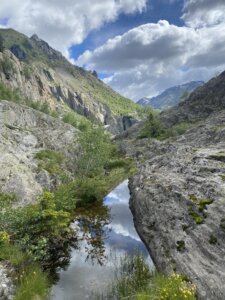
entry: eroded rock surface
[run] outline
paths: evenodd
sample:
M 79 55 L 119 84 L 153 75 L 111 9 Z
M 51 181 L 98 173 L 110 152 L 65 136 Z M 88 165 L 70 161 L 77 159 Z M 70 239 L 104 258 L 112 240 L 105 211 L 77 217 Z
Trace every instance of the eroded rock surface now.
M 21 206 L 35 201 L 38 195 L 42 193 L 44 189 L 52 190 L 57 184 L 56 178 L 45 170 L 38 170 L 39 160 L 35 158 L 36 154 L 41 150 L 47 149 L 62 152 L 65 158 L 65 163 L 73 163 L 76 158 L 76 150 L 77 144 L 76 140 L 78 131 L 73 127 L 36 110 L 10 102 L 0 100 L 0 188 L 1 192 L 8 193 L 15 193 Z M 67 166 L 67 170 L 70 168 Z
M 138 141 L 125 145 L 126 151 L 139 159 L 138 173 L 130 182 L 131 196 L 131 205 L 137 229 L 148 248 L 157 268 L 164 272 L 169 273 L 175 270 L 186 275 L 197 284 L 199 293 L 200 299 L 221 300 L 225 299 L 225 245 L 225 139 L 225 110 L 213 114 L 197 126 L 176 139 L 163 142 L 147 139 Z

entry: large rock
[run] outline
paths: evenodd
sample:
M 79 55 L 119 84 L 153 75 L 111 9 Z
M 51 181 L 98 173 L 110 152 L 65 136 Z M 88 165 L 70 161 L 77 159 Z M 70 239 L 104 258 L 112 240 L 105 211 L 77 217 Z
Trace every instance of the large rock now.
M 225 252 L 225 149 L 225 111 L 213 114 L 197 126 L 175 140 L 163 142 L 147 140 L 135 141 L 133 156 L 138 148 L 145 163 L 139 163 L 137 175 L 130 180 L 131 200 L 131 206 L 134 216 L 135 224 L 140 235 L 148 248 L 157 268 L 161 271 L 169 273 L 175 270 L 186 275 L 197 284 L 199 293 L 200 299 L 217 300 L 225 300 L 225 263 L 224 258 Z M 209 203 L 200 207 L 204 200 Z
M 15 193 L 21 206 L 31 202 L 35 201 L 38 195 L 42 193 L 44 189 L 53 189 L 57 180 L 46 171 L 38 171 L 38 165 L 39 161 L 35 158 L 36 153 L 43 149 L 49 149 L 62 152 L 65 156 L 65 160 L 68 164 L 73 163 L 76 158 L 76 139 L 78 131 L 73 127 L 45 114 L 27 107 L 18 105 L 14 103 L 5 101 L 0 101 L 0 185 L 0 191 L 7 193 Z

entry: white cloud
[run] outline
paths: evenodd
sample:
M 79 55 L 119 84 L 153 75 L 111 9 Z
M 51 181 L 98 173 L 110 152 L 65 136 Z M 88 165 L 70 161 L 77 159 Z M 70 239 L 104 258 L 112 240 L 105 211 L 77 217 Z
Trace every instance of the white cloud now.
M 184 6 L 184 13 L 182 17 L 185 22 L 188 26 L 195 27 L 195 28 L 200 27 L 211 26 L 225 21 L 225 1 L 223 0 L 186 0 Z
M 133 99 L 138 99 L 144 96 L 152 96 L 171 86 L 193 80 L 207 80 L 219 72 L 225 69 L 224 55 L 225 51 L 225 1 L 213 0 L 188 0 L 185 2 L 183 18 L 186 23 L 181 27 L 169 24 L 167 21 L 160 21 L 156 24 L 145 24 L 129 31 L 122 35 L 109 40 L 105 44 L 92 51 L 87 51 L 79 57 L 77 63 L 95 69 L 99 72 L 107 72 L 113 75 L 105 79 L 105 82 L 124 95 Z
M 37 34 L 43 39 L 50 43 L 51 45 L 65 54 L 69 47 L 73 44 L 78 44 L 82 42 L 91 31 L 99 28 L 105 23 L 115 20 L 120 13 L 130 14 L 136 12 L 141 12 L 145 7 L 147 0 L 100 0 L 96 1 L 88 0 L 39 0 L 35 1 L 31 0 L 25 0 L 21 1 L 17 0 L 1 0 L 0 11 L 0 18 L 8 19 L 8 26 L 13 28 L 28 35 Z

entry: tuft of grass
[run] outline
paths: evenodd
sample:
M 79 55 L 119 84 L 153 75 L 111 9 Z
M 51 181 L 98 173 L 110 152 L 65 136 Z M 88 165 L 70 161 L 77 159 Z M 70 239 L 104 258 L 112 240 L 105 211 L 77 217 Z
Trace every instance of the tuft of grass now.
M 40 299 L 42 300 L 47 299 L 49 289 L 49 285 L 47 277 L 41 270 L 37 265 L 33 265 L 28 267 L 24 269 L 24 275 L 18 280 L 19 282 L 19 286 L 18 286 L 14 300 L 20 300 L 29 299 L 31 300 Z

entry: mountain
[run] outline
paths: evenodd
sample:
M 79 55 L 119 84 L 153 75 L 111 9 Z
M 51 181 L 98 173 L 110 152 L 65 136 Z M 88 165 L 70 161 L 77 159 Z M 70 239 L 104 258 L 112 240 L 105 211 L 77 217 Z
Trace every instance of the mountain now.
M 52 110 L 56 110 L 59 114 L 66 107 L 89 119 L 107 126 L 108 130 L 115 134 L 120 132 L 132 125 L 139 116 L 141 112 L 140 108 L 130 100 L 121 96 L 97 78 L 96 72 L 90 72 L 83 69 L 72 64 L 59 52 L 50 47 L 47 43 L 35 35 L 30 38 L 12 29 L 0 29 L 0 36 L 2 52 L 0 51 L 0 81 L 7 85 L 8 87 L 19 90 L 25 97 L 49 106 Z
M 203 85 L 205 83 L 202 81 L 192 81 L 185 84 L 172 87 L 168 89 L 167 89 L 162 93 L 155 97 L 149 98 L 145 97 L 136 102 L 140 105 L 145 106 L 149 106 L 155 109 L 164 110 L 165 110 L 174 106 L 178 104 L 181 100 L 182 96 L 186 97 L 185 96 L 185 92 L 187 95 L 192 92 L 197 88 Z
M 186 275 L 197 285 L 198 299 L 219 300 L 224 299 L 225 287 L 223 283 L 225 279 L 225 264 L 224 260 L 225 248 L 225 207 L 224 203 L 225 175 L 225 72 L 216 77 L 193 92 L 188 99 L 171 109 L 160 114 L 159 119 L 167 132 L 163 140 L 152 138 L 137 139 L 139 129 L 137 125 L 128 130 L 127 138 L 122 139 L 123 151 L 138 161 L 138 171 L 129 183 L 131 194 L 130 204 L 138 232 L 145 243 L 158 270 L 168 274 L 175 272 Z

